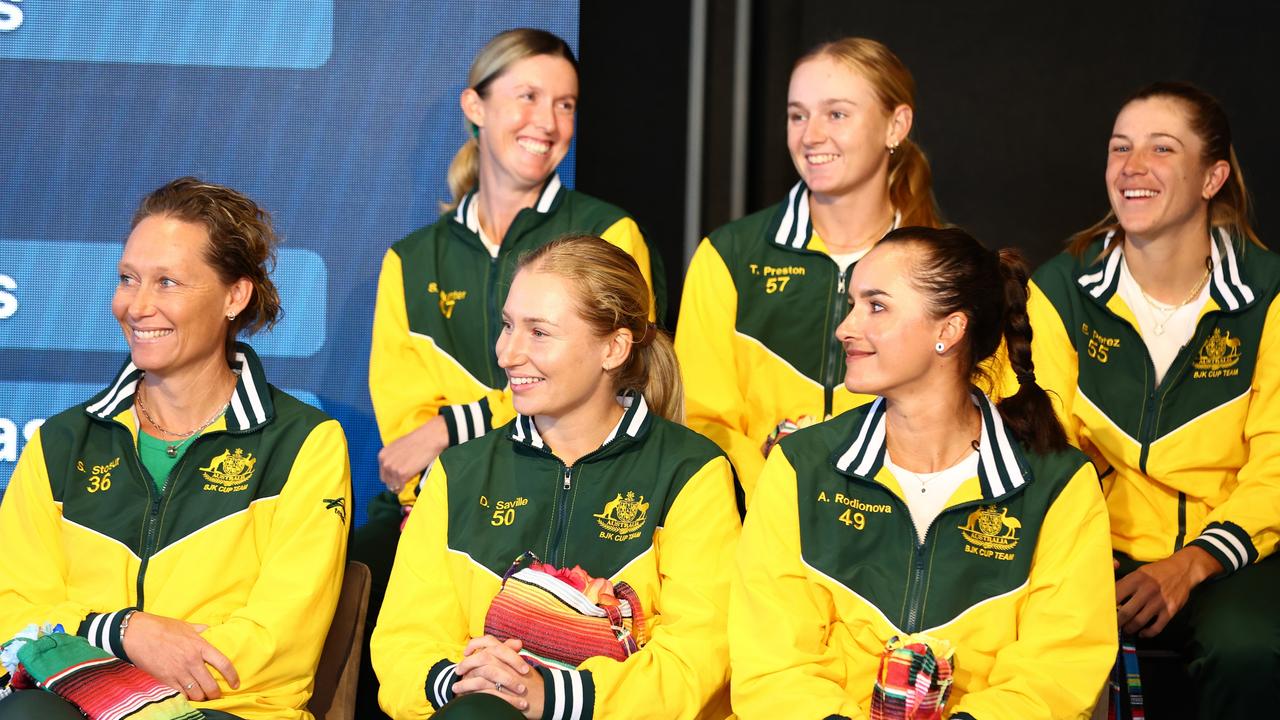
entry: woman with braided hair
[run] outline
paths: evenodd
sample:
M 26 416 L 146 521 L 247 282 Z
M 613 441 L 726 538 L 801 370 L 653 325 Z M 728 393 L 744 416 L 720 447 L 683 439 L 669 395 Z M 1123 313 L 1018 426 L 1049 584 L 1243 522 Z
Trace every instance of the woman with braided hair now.
M 846 388 L 876 397 L 871 403 L 783 439 L 766 462 L 740 542 L 730 608 L 730 646 L 734 708 L 740 717 L 861 717 L 902 687 L 877 677 L 883 662 L 909 646 L 941 658 L 938 688 L 950 681 L 949 718 L 1054 718 L 1081 715 L 1093 707 L 1116 651 L 1107 520 L 1096 473 L 1085 455 L 1069 447 L 1045 391 L 1036 383 L 1026 309 L 1028 270 L 1014 251 L 990 252 L 962 230 L 907 227 L 888 233 L 854 268 L 849 291 L 850 312 L 837 330 L 847 364 Z M 974 387 L 1003 340 L 1019 384 L 1017 392 L 996 403 Z

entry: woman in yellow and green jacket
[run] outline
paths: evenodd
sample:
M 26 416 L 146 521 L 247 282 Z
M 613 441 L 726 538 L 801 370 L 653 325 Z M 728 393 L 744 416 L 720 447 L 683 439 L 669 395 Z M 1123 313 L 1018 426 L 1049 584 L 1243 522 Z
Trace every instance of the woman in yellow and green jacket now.
M 0 510 L 0 643 L 32 624 L 59 624 L 180 692 L 211 720 L 224 718 L 305 720 L 320 652 L 340 593 L 349 523 L 350 481 L 345 435 L 336 420 L 269 385 L 257 355 L 236 336 L 270 325 L 280 313 L 280 299 L 267 270 L 276 239 L 265 212 L 240 192 L 183 177 L 144 198 L 123 251 L 112 309 L 130 346 L 130 359 L 102 393 L 45 421 L 23 451 Z M 81 718 L 81 712 L 43 690 L 21 690 L 0 702 L 0 718 Z
M 1280 260 L 1262 246 L 1249 223 L 1248 196 L 1232 146 L 1229 122 L 1219 103 L 1200 89 L 1181 83 L 1156 83 L 1137 92 L 1121 107 L 1109 142 L 1106 180 L 1112 211 L 1102 222 L 1077 235 L 1069 249 L 1034 274 L 1029 311 L 1036 334 L 1035 357 L 1043 384 L 1054 393 L 1069 439 L 1093 458 L 1102 472 L 1119 575 L 1115 594 L 1119 623 L 1125 631 L 1181 653 L 1187 665 L 1198 718 L 1253 717 L 1257 709 L 1280 703 L 1275 677 L 1280 673 L 1280 618 L 1263 598 L 1280 592 L 1280 561 L 1273 557 L 1280 531 Z
M 409 517 L 371 646 L 383 710 L 395 718 L 419 718 L 431 715 L 585 720 L 591 718 L 723 718 L 729 715 L 726 623 L 729 578 L 739 529 L 730 463 L 713 443 L 680 425 L 681 384 L 670 340 L 649 322 L 648 291 L 633 259 L 597 237 L 572 236 L 547 245 L 523 259 L 508 296 L 496 354 L 512 384 L 518 416 L 507 426 L 443 453 L 430 470 L 419 503 Z M 499 640 L 486 632 L 486 616 L 511 561 L 529 550 L 561 569 L 579 565 L 588 573 L 633 587 L 651 633 L 649 641 L 623 660 L 596 655 L 568 669 L 539 663 L 519 654 L 519 638 Z
M 764 460 L 778 434 L 832 416 L 871 399 L 842 386 L 845 365 L 833 331 L 847 312 L 846 290 L 851 268 L 883 234 L 900 224 L 937 226 L 928 162 L 909 137 L 914 111 L 914 80 L 900 60 L 880 42 L 864 38 L 847 38 L 818 46 L 797 61 L 791 75 L 787 111 L 788 149 L 801 179 L 783 202 L 714 230 L 698 247 L 687 270 L 675 342 L 686 386 L 689 426 L 715 441 L 730 455 L 748 502 Z
M 873 402 L 784 439 L 766 463 L 743 530 L 731 592 L 730 641 L 733 708 L 740 718 L 868 718 L 886 646 L 900 639 L 924 642 L 951 663 L 953 683 L 943 717 L 984 720 L 1089 717 L 1117 651 L 1106 514 L 1095 471 L 1084 455 L 1068 446 L 1045 392 L 1036 383 L 1025 313 L 1026 269 L 1014 253 L 988 251 L 962 231 L 904 227 L 887 235 L 855 268 L 849 291 L 852 310 L 840 327 L 849 389 L 877 396 Z M 974 387 L 981 365 L 1005 340 L 1019 384 L 1018 392 L 996 404 Z

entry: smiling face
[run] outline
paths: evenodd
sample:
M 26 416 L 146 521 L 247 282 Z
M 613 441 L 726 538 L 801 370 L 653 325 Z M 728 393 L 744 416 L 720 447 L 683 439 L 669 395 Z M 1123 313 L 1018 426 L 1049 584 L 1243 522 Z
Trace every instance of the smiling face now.
M 1111 205 L 1127 236 L 1135 240 L 1152 240 L 1185 232 L 1203 233 L 1206 228 L 1209 201 L 1227 179 L 1228 165 L 1223 160 L 1206 166 L 1203 160 L 1204 142 L 1191 128 L 1186 109 L 1179 100 L 1158 96 L 1134 101 L 1125 106 L 1117 117 L 1109 144 L 1106 183 Z
M 574 121 L 578 92 L 578 77 L 573 67 L 565 58 L 549 55 L 537 55 L 516 61 L 488 84 L 483 97 L 473 89 L 464 90 L 461 101 L 463 110 L 470 121 L 480 128 L 480 162 L 497 170 L 496 176 L 519 191 L 538 187 L 551 175 L 567 153 L 574 131 Z
M 904 105 L 887 113 L 870 82 L 847 65 L 828 56 L 819 56 L 798 65 L 792 73 L 788 94 L 787 125 L 788 148 L 797 171 L 812 192 L 830 196 L 844 195 L 872 183 L 883 187 L 887 184 L 888 148 L 901 142 L 911 127 L 911 109 Z
M 878 245 L 854 266 L 849 291 L 851 311 L 838 327 L 836 333 L 844 348 L 847 367 L 844 385 L 852 392 L 877 395 L 891 395 L 895 389 L 902 388 L 927 375 L 939 364 L 935 343 L 948 336 L 945 327 L 947 320 L 934 318 L 928 310 L 927 298 L 910 284 L 913 249 L 895 242 L 890 245 Z
M 515 408 L 520 414 L 560 420 L 583 408 L 616 405 L 613 379 L 606 369 L 618 368 L 623 358 L 616 357 L 616 344 L 611 339 L 598 336 L 579 312 L 571 284 L 559 275 L 543 272 L 532 266 L 519 271 L 514 278 L 502 312 L 503 328 L 496 345 L 497 361 L 506 372 L 511 386 Z
M 119 281 L 112 302 L 112 310 L 124 333 L 134 363 L 156 380 L 198 371 L 215 363 L 226 363 L 224 350 L 229 323 L 226 315 L 239 313 L 247 303 L 251 292 L 248 280 L 242 279 L 230 285 L 223 283 L 204 255 L 210 237 L 203 226 L 162 215 L 153 215 L 140 221 L 127 239 L 119 265 Z

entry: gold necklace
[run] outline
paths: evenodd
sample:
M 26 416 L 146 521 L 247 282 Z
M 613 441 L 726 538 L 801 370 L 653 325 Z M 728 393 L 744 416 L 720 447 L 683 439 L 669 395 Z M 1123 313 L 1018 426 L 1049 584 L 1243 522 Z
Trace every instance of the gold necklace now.
M 1168 322 L 1172 319 L 1177 310 L 1185 306 L 1198 296 L 1209 279 L 1211 270 L 1208 259 L 1206 265 L 1205 273 L 1192 289 L 1190 293 L 1179 303 L 1168 307 L 1150 297 L 1146 291 L 1139 285 L 1140 292 L 1144 300 L 1152 312 L 1153 330 L 1157 336 L 1163 335 Z
M 927 484 L 936 478 L 941 473 L 954 467 L 957 463 L 971 452 L 979 451 L 980 447 L 981 427 L 982 420 L 980 414 L 975 416 L 978 426 L 978 438 L 974 438 L 952 461 L 944 465 L 943 469 L 930 473 L 923 473 L 931 477 L 926 480 L 923 476 L 908 469 L 897 463 L 895 465 L 915 478 L 920 485 L 920 490 L 923 495 L 927 490 Z
M 900 465 L 895 464 L 899 468 L 916 479 L 920 486 L 921 495 L 927 492 L 927 485 L 934 480 L 941 474 L 954 467 L 964 458 L 972 452 L 976 452 L 981 448 L 977 439 L 971 441 L 970 445 L 966 447 L 962 450 L 961 454 L 956 457 L 942 469 L 934 472 L 921 474 L 911 471 Z M 928 479 L 924 478 L 928 475 Z
M 167 435 L 181 439 L 177 442 L 166 446 L 166 455 L 171 458 L 176 457 L 178 450 L 192 438 L 204 430 L 226 411 L 229 406 L 229 401 L 220 408 L 202 424 L 192 430 L 185 432 L 175 432 L 164 427 L 152 416 L 145 405 L 142 387 L 140 385 L 137 394 L 139 408 L 149 423 L 158 430 Z

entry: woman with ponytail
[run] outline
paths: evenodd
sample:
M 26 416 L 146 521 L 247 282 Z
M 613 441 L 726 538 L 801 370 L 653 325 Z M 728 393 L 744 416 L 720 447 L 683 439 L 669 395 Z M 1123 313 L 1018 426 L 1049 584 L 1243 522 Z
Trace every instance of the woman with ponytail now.
M 1171 706 L 1170 714 L 1211 718 L 1249 718 L 1280 701 L 1280 617 L 1268 600 L 1280 593 L 1280 561 L 1274 557 L 1280 528 L 1280 259 L 1262 246 L 1250 224 L 1249 197 L 1232 144 L 1230 124 L 1222 106 L 1208 93 L 1186 83 L 1160 82 L 1137 91 L 1120 107 L 1110 139 L 1105 179 L 1112 210 L 1101 222 L 1076 235 L 1067 251 L 1035 272 L 1029 307 L 1036 334 L 1035 355 L 1044 385 L 1054 393 L 1070 441 L 1092 456 L 1102 472 L 1117 568 L 1116 605 L 1121 630 L 1155 646 L 1183 654 L 1196 710 Z
M 386 253 L 379 278 L 369 369 L 370 394 L 384 447 L 379 454 L 379 475 L 387 490 L 370 502 L 368 522 L 356 533 L 351 555 L 371 566 L 374 576 L 371 620 L 375 617 L 405 515 L 414 503 L 422 472 L 445 447 L 476 438 L 514 417 L 510 387 L 491 350 L 502 325 L 498 317 L 519 256 L 569 232 L 597 234 L 635 258 L 648 288 L 652 288 L 658 258 L 652 257 L 635 221 L 619 208 L 563 187 L 555 171 L 571 146 L 578 94 L 577 62 L 566 42 L 543 30 L 523 28 L 500 33 L 479 51 L 459 100 L 469 135 L 447 172 L 452 197 L 438 220 L 395 243 Z M 374 678 L 367 665 L 362 686 L 362 717 L 373 712 Z M 656 297 L 659 311 L 665 299 L 661 290 Z
M 845 388 L 875 397 L 870 403 L 782 440 L 766 462 L 742 534 L 731 592 L 730 641 L 734 709 L 741 718 L 873 716 L 916 686 L 905 687 L 896 670 L 906 655 L 931 656 L 937 663 L 933 685 L 946 699 L 946 718 L 1020 719 L 1088 716 L 1117 650 L 1106 513 L 1095 470 L 1085 455 L 1069 447 L 1045 391 L 1037 384 L 1026 311 L 1027 270 L 1014 251 L 989 251 L 962 230 L 907 227 L 888 233 L 854 268 L 847 298 L 853 307 L 837 330 L 847 365 Z M 995 403 L 976 388 L 1003 339 L 1020 385 L 1015 395 Z
M 648 288 L 634 259 L 606 241 L 590 236 L 570 236 L 543 246 L 521 258 L 504 307 L 496 355 L 514 392 L 515 420 L 489 434 L 444 452 L 429 470 L 418 507 L 409 517 L 372 644 L 373 662 L 381 681 L 381 706 L 396 719 L 428 715 L 527 718 L 728 718 L 726 617 L 729 579 L 739 528 L 730 462 L 713 443 L 680 425 L 682 389 L 669 337 L 652 324 Z M 500 638 L 488 632 L 492 605 L 513 559 L 528 551 L 560 569 L 578 566 L 590 574 L 634 589 L 650 639 L 623 660 L 602 656 L 555 666 L 528 653 L 519 634 Z
M 786 113 L 788 148 L 801 179 L 782 203 L 714 230 L 697 248 L 685 280 L 676 343 L 688 389 L 689 426 L 715 440 L 731 456 L 748 501 L 764 460 L 777 438 L 798 427 L 836 415 L 870 399 L 847 391 L 840 382 L 845 370 L 834 329 L 848 309 L 845 298 L 850 269 L 887 231 L 900 225 L 938 226 L 927 160 L 909 136 L 914 116 L 914 79 L 898 57 L 879 42 L 864 38 L 847 38 L 818 46 L 797 61 L 791 76 Z

